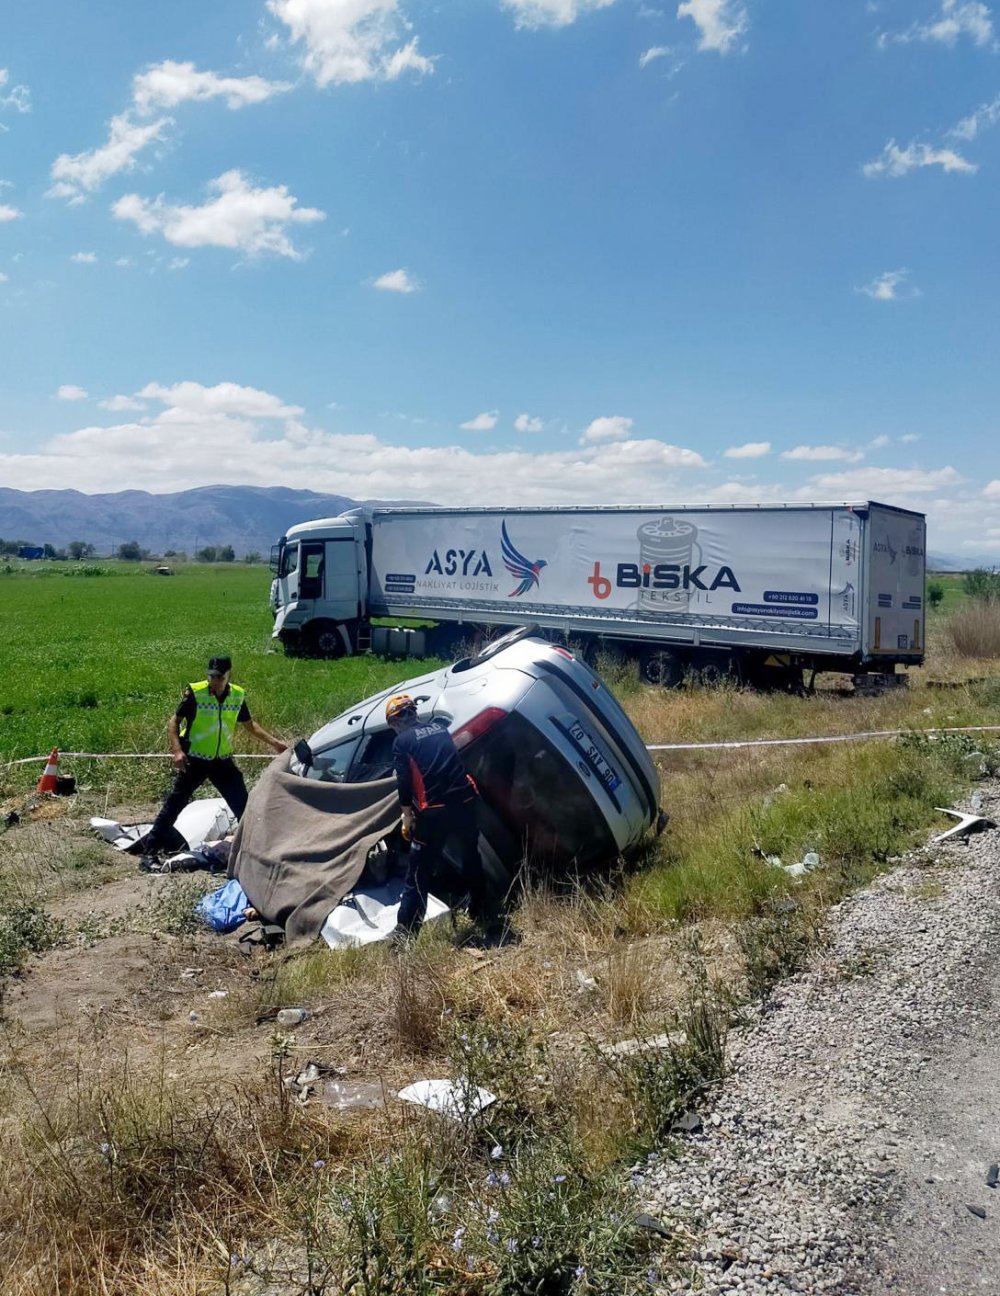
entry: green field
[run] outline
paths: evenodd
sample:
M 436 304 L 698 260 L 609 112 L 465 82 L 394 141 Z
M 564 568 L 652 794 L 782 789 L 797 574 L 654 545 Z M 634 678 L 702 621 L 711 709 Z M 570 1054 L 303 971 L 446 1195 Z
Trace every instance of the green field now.
M 413 664 L 385 662 L 371 657 L 331 662 L 287 658 L 270 636 L 272 621 L 267 604 L 270 576 L 261 566 L 192 564 L 178 567 L 173 577 L 154 576 L 147 565 L 107 562 L 96 564 L 35 564 L 0 573 L 0 593 L 4 610 L 4 667 L 0 680 L 0 759 L 34 756 L 50 748 L 94 752 L 166 751 L 166 722 L 185 683 L 202 677 L 209 656 L 227 652 L 234 660 L 234 679 L 248 688 L 250 706 L 259 723 L 285 738 L 306 735 L 354 701 L 414 673 Z

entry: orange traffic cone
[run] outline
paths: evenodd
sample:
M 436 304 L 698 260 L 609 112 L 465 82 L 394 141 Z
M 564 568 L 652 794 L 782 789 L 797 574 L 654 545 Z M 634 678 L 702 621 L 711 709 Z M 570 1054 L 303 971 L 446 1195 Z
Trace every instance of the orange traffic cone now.
M 53 748 L 46 764 L 45 769 L 37 784 L 36 792 L 40 794 L 55 794 L 57 789 L 57 782 L 59 774 L 58 765 L 58 748 Z

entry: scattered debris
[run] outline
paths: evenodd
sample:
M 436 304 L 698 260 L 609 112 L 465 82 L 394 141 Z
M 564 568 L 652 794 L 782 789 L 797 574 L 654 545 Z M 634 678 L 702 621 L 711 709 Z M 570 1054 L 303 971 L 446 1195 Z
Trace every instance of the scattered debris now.
M 594 977 L 586 973 L 581 969 L 576 969 L 575 974 L 578 993 L 589 993 L 597 990 L 597 982 Z
M 995 821 L 977 814 L 972 814 L 949 808 L 935 807 L 938 812 L 952 816 L 958 819 L 959 823 L 944 832 L 937 835 L 931 839 L 932 844 L 937 844 L 949 840 L 965 837 L 973 833 L 978 833 L 994 829 L 998 826 Z
M 305 1020 L 308 1015 L 305 1009 L 299 1008 L 285 1008 L 278 1011 L 275 1015 L 275 1019 L 278 1025 L 284 1027 L 290 1027 L 300 1025 Z
M 221 999 L 227 997 L 230 991 L 223 989 L 218 989 L 210 992 L 208 995 L 208 999 Z
M 330 1080 L 325 1085 L 321 1096 L 323 1104 L 339 1111 L 362 1109 L 372 1109 L 384 1106 L 387 1098 L 395 1096 L 394 1091 L 385 1089 L 380 1082 L 345 1082 L 341 1080 Z
M 671 1126 L 671 1132 L 695 1134 L 700 1133 L 704 1127 L 700 1116 L 696 1112 L 689 1110 L 674 1120 Z
M 401 1100 L 425 1107 L 432 1111 L 457 1120 L 480 1114 L 484 1109 L 496 1101 L 496 1095 L 483 1088 L 442 1079 L 418 1081 L 400 1090 L 397 1095 Z
M 991 1188 L 995 1188 L 1000 1180 L 1000 1165 L 994 1163 L 989 1166 L 986 1178 L 986 1185 Z
M 185 979 L 190 979 L 202 974 L 204 968 L 196 967 L 185 967 L 179 974 L 180 978 Z
M 634 1224 L 639 1228 L 653 1232 L 665 1238 L 670 1238 L 674 1236 L 662 1223 L 647 1213 L 638 1213 L 634 1218 Z
M 811 851 L 806 853 L 801 861 L 788 865 L 784 864 L 779 856 L 766 854 L 758 845 L 753 848 L 753 853 L 773 867 L 783 869 L 790 877 L 799 878 L 821 866 L 821 861 L 817 852 Z
M 599 1051 L 604 1057 L 625 1057 L 648 1051 L 660 1051 L 685 1045 L 687 1039 L 686 1032 L 678 1031 L 645 1038 L 634 1038 L 600 1046 Z
M 330 947 L 336 949 L 363 945 L 388 939 L 396 928 L 399 904 L 403 887 L 403 878 L 390 878 L 382 884 L 357 888 L 349 894 L 332 910 L 319 933 Z M 449 912 L 449 907 L 436 897 L 429 894 L 425 921 L 433 920 Z
M 986 1218 L 986 1209 L 977 1205 L 967 1204 L 967 1208 L 975 1217 L 982 1219 Z

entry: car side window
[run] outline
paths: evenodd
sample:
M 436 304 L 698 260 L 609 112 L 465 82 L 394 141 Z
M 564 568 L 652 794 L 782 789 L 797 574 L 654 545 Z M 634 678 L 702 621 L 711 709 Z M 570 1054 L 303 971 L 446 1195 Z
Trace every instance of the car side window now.
M 323 781 L 343 781 L 361 740 L 360 735 L 352 735 L 316 754 L 313 767 L 319 772 L 319 778 Z
M 392 772 L 393 764 L 392 749 L 396 734 L 389 728 L 366 735 L 350 771 L 351 782 L 366 782 L 388 777 Z

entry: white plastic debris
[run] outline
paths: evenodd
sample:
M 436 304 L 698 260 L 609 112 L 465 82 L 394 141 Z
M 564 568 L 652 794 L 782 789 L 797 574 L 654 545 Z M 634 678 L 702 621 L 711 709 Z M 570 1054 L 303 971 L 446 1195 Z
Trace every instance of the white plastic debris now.
M 672 1047 L 682 1047 L 688 1038 L 685 1031 L 661 1034 L 646 1038 L 632 1038 L 601 1046 L 599 1051 L 606 1057 L 626 1057 L 649 1051 L 664 1051 Z
M 597 990 L 597 982 L 594 977 L 586 973 L 581 969 L 576 969 L 575 974 L 578 993 L 588 993 Z
M 949 840 L 964 837 L 970 834 L 994 829 L 998 826 L 995 821 L 977 814 L 971 814 L 949 808 L 935 807 L 938 812 L 952 816 L 960 820 L 956 825 L 931 839 L 933 843 L 940 843 Z
M 806 853 L 801 861 L 786 866 L 778 856 L 764 856 L 765 861 L 773 867 L 782 868 L 791 878 L 800 878 L 819 867 L 821 862 L 818 853 L 811 851 Z
M 395 929 L 403 883 L 401 879 L 393 879 L 381 886 L 365 888 L 351 893 L 331 912 L 320 932 L 329 947 L 336 949 L 363 945 L 387 939 Z M 448 906 L 432 895 L 428 895 L 426 921 L 431 921 L 449 912 Z
M 399 1091 L 398 1097 L 404 1101 L 425 1107 L 434 1112 L 459 1120 L 480 1114 L 484 1109 L 496 1101 L 496 1095 L 483 1088 L 442 1079 L 429 1079 L 415 1082 Z

